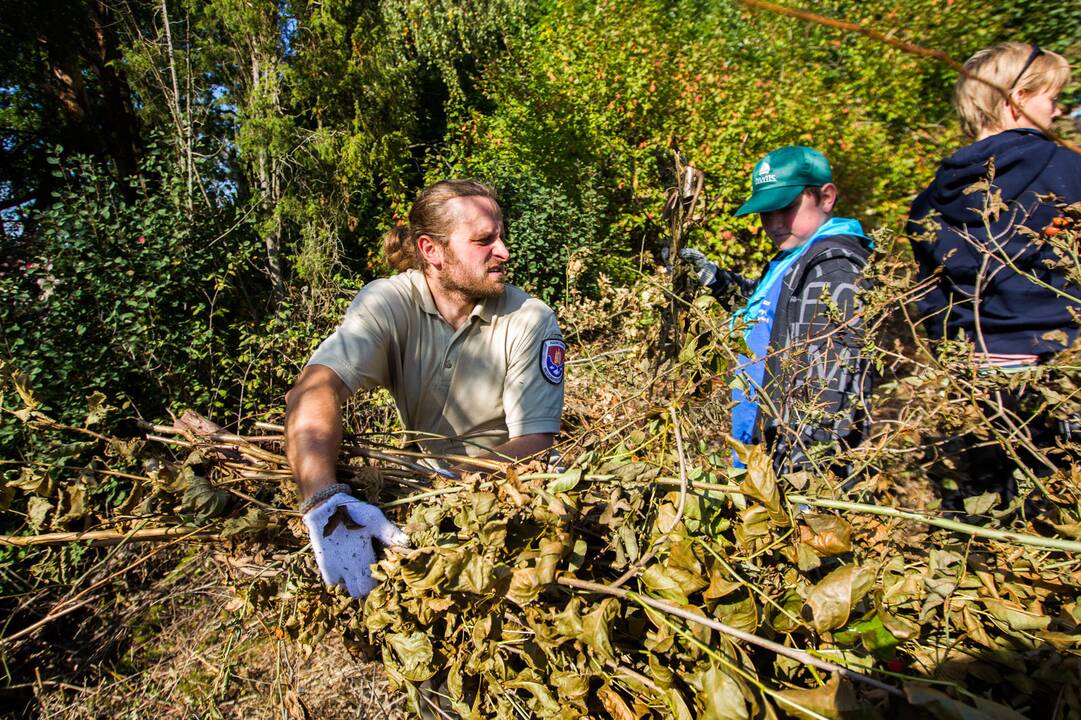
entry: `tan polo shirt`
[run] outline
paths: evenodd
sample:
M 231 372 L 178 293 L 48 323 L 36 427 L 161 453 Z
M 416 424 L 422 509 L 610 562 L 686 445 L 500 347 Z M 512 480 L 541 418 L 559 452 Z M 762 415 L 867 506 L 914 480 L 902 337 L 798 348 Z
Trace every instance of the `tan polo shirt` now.
M 435 453 L 466 453 L 476 456 L 514 437 L 536 433 L 558 433 L 563 405 L 563 340 L 552 309 L 515 286 L 506 285 L 502 296 L 480 302 L 457 332 L 438 313 L 422 271 L 412 270 L 388 278 L 376 280 L 360 289 L 338 329 L 318 347 L 308 364 L 324 365 L 334 370 L 351 391 L 385 386 L 393 394 L 404 428 L 452 439 L 424 443 L 425 450 Z

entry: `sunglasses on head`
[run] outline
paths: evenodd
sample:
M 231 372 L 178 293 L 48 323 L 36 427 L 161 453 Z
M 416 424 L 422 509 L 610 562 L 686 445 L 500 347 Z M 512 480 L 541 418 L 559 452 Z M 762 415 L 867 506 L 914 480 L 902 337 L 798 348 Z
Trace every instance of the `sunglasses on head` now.
M 1032 49 L 1020 72 L 1008 88 L 1012 91 L 1014 89 L 1030 67 L 1037 58 L 1044 54 L 1044 51 L 1037 45 L 1033 44 Z

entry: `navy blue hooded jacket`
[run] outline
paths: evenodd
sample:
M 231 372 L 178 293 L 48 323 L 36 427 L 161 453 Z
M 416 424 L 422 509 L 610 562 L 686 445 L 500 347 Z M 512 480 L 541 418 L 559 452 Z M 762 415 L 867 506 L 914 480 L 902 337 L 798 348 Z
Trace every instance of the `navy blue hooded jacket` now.
M 931 338 L 956 337 L 962 329 L 981 351 L 1008 354 L 1039 354 L 1063 350 L 1064 344 L 1041 337 L 1050 331 L 1063 330 L 1071 343 L 1079 331 L 1067 308 L 1081 309 L 1081 289 L 1066 285 L 1063 270 L 1046 267 L 1057 259 L 1051 248 L 1018 229 L 1022 225 L 1038 233 L 1059 213 L 1049 195 L 1068 204 L 1081 201 L 1081 155 L 1059 145 L 1034 129 L 1008 130 L 969 145 L 943 161 L 931 185 L 913 202 L 907 232 L 915 238 L 933 233 L 926 241 L 913 240 L 913 252 L 919 264 L 921 281 L 941 267 L 941 279 L 919 304 L 920 314 Z M 974 192 L 969 188 L 993 175 L 992 187 L 1000 192 L 1005 207 L 986 226 L 981 214 L 989 195 L 983 190 Z M 1023 274 L 1029 274 L 1078 298 L 1075 302 L 1037 284 Z M 979 321 L 985 348 L 977 340 L 975 302 L 979 296 Z M 993 256 L 1009 257 L 1022 275 Z M 993 253 L 979 280 L 988 249 Z

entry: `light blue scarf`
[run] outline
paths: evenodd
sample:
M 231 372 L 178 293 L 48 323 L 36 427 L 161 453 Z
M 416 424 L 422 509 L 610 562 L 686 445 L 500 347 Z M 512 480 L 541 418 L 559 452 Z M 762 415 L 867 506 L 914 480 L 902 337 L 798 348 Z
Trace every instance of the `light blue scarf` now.
M 858 220 L 844 218 L 830 218 L 802 245 L 782 252 L 772 261 L 744 306 L 733 314 L 732 327 L 739 319 L 747 323 L 744 333 L 744 341 L 753 358 L 740 354 L 731 396 L 735 404 L 732 410 L 732 437 L 743 444 L 752 443 L 759 410 L 758 393 L 764 381 L 765 369 L 765 357 L 768 353 L 777 306 L 786 273 L 815 242 L 823 238 L 841 235 L 852 235 L 867 238 Z M 733 460 L 736 468 L 746 467 L 733 452 Z

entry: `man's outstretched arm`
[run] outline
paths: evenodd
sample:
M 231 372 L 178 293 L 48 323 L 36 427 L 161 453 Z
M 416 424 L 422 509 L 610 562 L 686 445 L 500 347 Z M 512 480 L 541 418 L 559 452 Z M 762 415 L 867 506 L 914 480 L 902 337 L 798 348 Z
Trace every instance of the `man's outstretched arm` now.
M 479 460 L 495 460 L 501 462 L 511 462 L 528 458 L 541 459 L 547 459 L 545 454 L 554 444 L 555 433 L 535 433 L 519 436 L 511 439 L 477 458 Z M 463 461 L 456 464 L 449 470 L 459 476 L 472 472 L 483 471 L 484 467 Z
M 350 395 L 349 389 L 333 370 L 326 366 L 316 364 L 305 367 L 294 386 L 286 395 L 286 447 L 288 460 L 298 484 L 302 498 L 307 498 L 320 489 L 336 483 L 336 464 L 342 438 L 341 407 Z
M 372 544 L 373 537 L 388 545 L 407 546 L 408 536 L 387 520 L 378 508 L 358 500 L 349 493 L 346 487 L 336 485 L 336 463 L 342 437 L 341 407 L 350 394 L 347 386 L 330 367 L 315 364 L 305 368 L 293 389 L 286 396 L 286 443 L 287 455 L 302 496 L 313 501 L 302 506 L 303 517 L 317 565 L 327 586 L 342 585 L 353 598 L 365 597 L 376 585 L 370 569 L 375 560 Z M 312 496 L 325 488 L 330 488 L 316 498 Z

